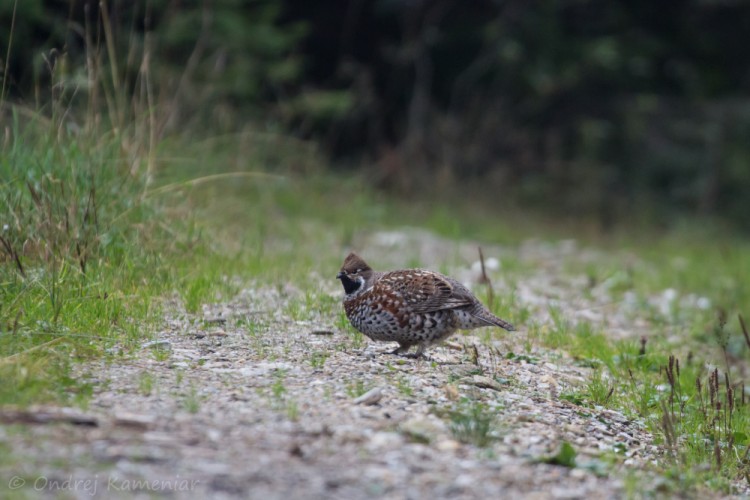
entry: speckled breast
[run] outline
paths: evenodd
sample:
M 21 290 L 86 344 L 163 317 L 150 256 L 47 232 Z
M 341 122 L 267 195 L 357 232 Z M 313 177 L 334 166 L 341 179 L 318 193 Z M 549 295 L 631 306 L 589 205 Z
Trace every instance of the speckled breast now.
M 362 333 L 375 340 L 394 340 L 402 336 L 403 324 L 391 309 L 386 309 L 384 301 L 377 300 L 370 294 L 364 294 L 344 302 L 346 314 L 353 326 Z
M 367 336 L 374 340 L 389 341 L 415 341 L 434 340 L 451 334 L 457 328 L 457 318 L 452 310 L 443 310 L 422 314 L 410 313 L 404 302 L 397 296 L 376 295 L 368 292 L 344 303 L 346 314 L 353 326 Z

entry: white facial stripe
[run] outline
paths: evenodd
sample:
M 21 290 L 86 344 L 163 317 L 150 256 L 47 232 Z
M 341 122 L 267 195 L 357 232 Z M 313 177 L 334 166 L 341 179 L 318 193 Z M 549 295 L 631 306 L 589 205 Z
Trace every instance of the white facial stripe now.
M 365 283 L 365 279 L 360 276 L 357 276 L 354 281 L 358 284 L 357 288 L 350 294 L 348 295 L 357 295 L 363 292 L 363 287 Z

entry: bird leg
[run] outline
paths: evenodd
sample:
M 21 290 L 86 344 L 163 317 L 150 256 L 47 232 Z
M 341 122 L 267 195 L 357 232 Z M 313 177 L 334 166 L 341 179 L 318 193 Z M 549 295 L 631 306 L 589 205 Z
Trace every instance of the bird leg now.
M 394 350 L 390 352 L 390 354 L 403 355 L 401 354 L 406 355 L 411 347 L 414 345 L 413 343 L 398 341 L 399 345 L 399 347 Z
M 427 358 L 424 354 L 425 351 L 429 344 L 425 342 L 421 342 L 418 346 L 417 350 L 414 355 L 415 359 L 421 358 L 422 357 Z
M 415 344 L 408 344 L 408 347 L 404 350 L 400 350 L 403 348 L 400 348 L 393 352 L 397 354 L 402 354 L 406 357 L 416 359 L 421 359 L 430 360 L 431 358 L 424 353 L 429 344 L 424 342 L 418 344 L 418 347 L 416 353 L 407 353 L 408 348 Z

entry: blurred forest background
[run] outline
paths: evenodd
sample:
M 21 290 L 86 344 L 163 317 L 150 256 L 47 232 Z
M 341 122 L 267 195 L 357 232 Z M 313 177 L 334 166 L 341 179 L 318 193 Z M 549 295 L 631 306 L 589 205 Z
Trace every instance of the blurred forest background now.
M 152 116 L 158 138 L 187 133 L 200 137 L 240 131 L 248 127 L 299 137 L 319 144 L 335 170 L 362 169 L 380 187 L 403 196 L 440 193 L 458 184 L 529 206 L 593 218 L 606 228 L 645 212 L 655 224 L 670 224 L 685 217 L 708 216 L 750 232 L 750 2 L 739 0 L 471 0 L 315 0 L 115 1 L 7 0 L 0 3 L 0 55 L 3 74 L 2 99 L 42 109 L 54 102 L 66 109 L 70 127 L 91 122 L 75 114 L 103 108 L 110 113 L 98 118 L 116 126 L 141 113 Z M 142 95 L 142 108 L 117 98 L 123 95 Z M 94 83 L 103 80 L 91 68 L 104 72 L 111 90 Z

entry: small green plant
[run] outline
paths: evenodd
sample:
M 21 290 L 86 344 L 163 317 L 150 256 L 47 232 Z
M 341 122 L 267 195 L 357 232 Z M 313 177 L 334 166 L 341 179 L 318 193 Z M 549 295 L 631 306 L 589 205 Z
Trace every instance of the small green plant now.
M 311 354 L 310 361 L 312 368 L 316 370 L 322 369 L 326 361 L 330 355 L 327 351 L 316 351 Z
M 286 412 L 287 416 L 291 421 L 295 422 L 299 420 L 299 407 L 296 401 L 291 399 L 286 402 Z
M 525 354 L 516 354 L 513 352 L 508 352 L 505 356 L 506 359 L 513 360 L 519 362 L 524 362 L 530 364 L 537 364 L 540 362 L 538 357 Z
M 607 377 L 605 377 L 602 369 L 593 369 L 589 377 L 586 386 L 586 399 L 592 404 L 598 406 L 607 406 L 609 403 L 615 392 L 615 383 Z
M 189 280 L 184 287 L 183 300 L 186 310 L 191 313 L 197 313 L 201 310 L 201 306 L 213 298 L 213 282 L 206 276 L 200 276 Z
M 303 304 L 299 300 L 295 299 L 290 299 L 287 303 L 284 310 L 285 314 L 289 316 L 292 320 L 297 321 L 303 320 L 305 317 L 305 312 L 306 310 Z
M 168 360 L 171 356 L 172 352 L 170 345 L 156 345 L 151 348 L 152 355 L 156 361 L 160 362 L 164 362 Z
M 285 370 L 277 370 L 274 374 L 274 381 L 271 387 L 273 397 L 276 401 L 280 401 L 283 398 L 287 391 L 285 385 L 285 377 L 286 373 Z
M 577 453 L 572 445 L 568 441 L 563 441 L 558 452 L 556 454 L 541 460 L 545 463 L 566 467 L 573 468 L 576 466 L 576 459 Z
M 151 395 L 154 387 L 154 378 L 149 372 L 143 371 L 139 376 L 138 386 L 139 388 L 139 392 L 144 395 L 147 396 Z
M 357 331 L 353 331 L 350 337 L 351 341 L 351 347 L 355 349 L 363 349 L 366 344 L 365 337 L 362 333 Z
M 357 379 L 350 382 L 346 385 L 346 390 L 347 394 L 350 398 L 355 399 L 363 394 L 369 390 L 362 379 Z
M 197 413 L 200 409 L 202 399 L 197 390 L 194 386 L 191 386 L 186 394 L 183 395 L 182 404 L 183 408 L 190 413 L 193 414 Z
M 486 405 L 480 402 L 464 398 L 448 413 L 450 421 L 449 427 L 455 438 L 459 441 L 481 447 L 487 447 L 496 437 L 493 432 L 495 427 L 496 419 L 494 412 Z
M 350 331 L 352 328 L 350 323 L 345 313 L 342 309 L 336 316 L 335 323 L 336 329 L 343 331 Z
M 586 392 L 578 390 L 573 391 L 569 391 L 561 394 L 560 399 L 567 401 L 574 404 L 578 406 L 585 406 L 587 402 L 586 399 Z
M 569 321 L 565 318 L 564 313 L 559 307 L 549 307 L 549 314 L 552 321 L 552 328 L 544 335 L 546 343 L 553 348 L 563 348 L 571 344 L 571 340 L 573 333 L 573 329 Z
M 307 292 L 306 297 L 306 306 L 308 310 L 317 310 L 322 314 L 329 317 L 333 315 L 341 306 L 341 302 L 339 298 L 333 297 L 329 295 L 315 295 Z
M 414 391 L 409 382 L 408 378 L 405 376 L 399 376 L 396 380 L 396 386 L 400 393 L 405 396 L 410 397 L 414 395 Z

